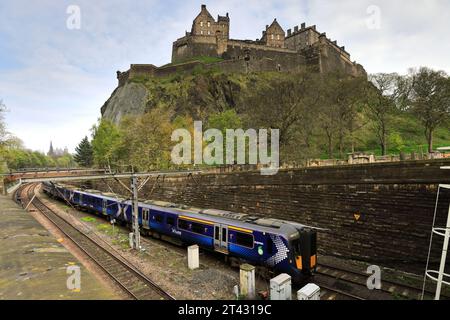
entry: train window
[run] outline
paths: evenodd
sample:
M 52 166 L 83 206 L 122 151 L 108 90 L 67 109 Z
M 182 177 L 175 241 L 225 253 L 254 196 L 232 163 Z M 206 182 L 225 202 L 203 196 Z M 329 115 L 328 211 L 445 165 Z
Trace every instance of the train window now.
M 253 235 L 249 234 L 242 233 L 240 232 L 236 232 L 236 244 L 238 244 L 238 245 L 250 248 L 253 248 L 253 244 L 254 240 Z
M 175 225 L 175 218 L 171 217 L 167 217 L 166 219 L 166 223 L 169 225 L 173 225 L 171 226 Z
M 199 234 L 203 234 L 204 232 L 204 226 L 200 224 L 196 223 L 192 223 L 191 229 L 193 233 L 194 232 Z
M 215 240 L 219 241 L 220 240 L 219 236 L 220 234 L 220 230 L 219 226 L 215 226 Z
M 147 209 L 143 209 L 142 212 L 143 220 L 146 221 L 148 220 L 149 216 L 149 210 Z
M 161 215 L 157 215 L 156 214 L 155 219 L 157 223 L 162 223 L 163 219 Z
M 181 229 L 188 230 L 189 228 L 189 223 L 187 221 L 179 219 L 178 222 L 178 228 Z

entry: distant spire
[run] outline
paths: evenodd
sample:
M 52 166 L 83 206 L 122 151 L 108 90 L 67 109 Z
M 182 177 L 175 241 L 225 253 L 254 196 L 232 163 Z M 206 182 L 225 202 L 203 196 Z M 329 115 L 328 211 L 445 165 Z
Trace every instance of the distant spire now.
M 49 153 L 48 151 L 48 156 L 54 156 L 54 150 L 53 145 L 51 140 L 50 144 Z

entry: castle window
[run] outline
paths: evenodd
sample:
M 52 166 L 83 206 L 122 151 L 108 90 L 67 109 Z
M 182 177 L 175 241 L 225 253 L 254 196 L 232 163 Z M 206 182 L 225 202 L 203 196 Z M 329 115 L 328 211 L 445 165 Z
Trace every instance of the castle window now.
M 203 30 L 199 33 L 201 33 L 202 36 L 203 34 Z
M 203 22 L 200 22 L 200 26 L 203 27 Z
M 208 21 L 207 26 L 210 27 L 211 25 L 210 21 L 209 23 Z
M 280 35 L 277 35 L 277 40 L 280 40 Z
M 208 29 L 208 35 L 212 34 L 211 33 Z
M 272 33 L 271 38 L 273 41 L 274 39 L 274 35 Z

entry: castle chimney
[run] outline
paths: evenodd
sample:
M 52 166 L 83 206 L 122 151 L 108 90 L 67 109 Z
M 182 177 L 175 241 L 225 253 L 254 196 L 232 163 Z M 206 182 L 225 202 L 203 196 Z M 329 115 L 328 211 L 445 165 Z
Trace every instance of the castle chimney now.
M 300 27 L 296 26 L 294 28 L 294 33 L 298 32 L 299 28 Z
M 302 23 L 301 26 L 301 28 L 302 30 L 306 28 L 306 23 Z
M 337 41 L 336 40 L 332 42 L 334 45 L 337 45 Z
M 269 27 L 269 25 L 266 25 L 266 31 Z
M 229 17 L 229 13 L 227 11 L 226 16 L 228 19 Z
M 201 10 L 206 10 L 206 5 L 202 4 L 201 6 Z
M 292 32 L 291 28 L 290 30 L 289 28 L 287 31 L 287 36 L 291 36 Z
M 345 46 L 342 46 L 341 48 L 344 52 L 345 50 Z
M 313 25 L 312 28 L 314 30 L 316 30 L 316 25 Z

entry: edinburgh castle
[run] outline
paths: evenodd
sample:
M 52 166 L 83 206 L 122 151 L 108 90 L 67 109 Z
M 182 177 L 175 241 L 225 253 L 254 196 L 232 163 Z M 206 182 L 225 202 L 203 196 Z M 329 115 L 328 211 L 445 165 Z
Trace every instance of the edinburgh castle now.
M 230 38 L 230 26 L 231 22 L 228 13 L 224 16 L 218 16 L 217 20 L 210 14 L 205 5 L 201 5 L 201 11 L 195 19 L 190 32 L 186 32 L 185 36 L 173 42 L 172 63 L 162 67 L 157 67 L 151 64 L 133 64 L 127 72 L 117 72 L 119 86 L 123 85 L 127 80 L 139 76 L 165 76 L 178 72 L 189 72 L 200 66 L 205 69 L 219 68 L 225 72 L 256 72 L 265 71 L 294 72 L 308 66 L 321 73 L 339 72 L 354 76 L 365 75 L 365 69 L 359 64 L 352 61 L 344 46 L 338 46 L 337 41 L 332 41 L 326 37 L 326 33 L 320 33 L 315 25 L 307 27 L 305 23 L 290 29 L 285 32 L 276 19 L 262 31 L 261 39 L 251 40 L 238 40 Z M 205 57 L 217 60 L 204 62 Z

